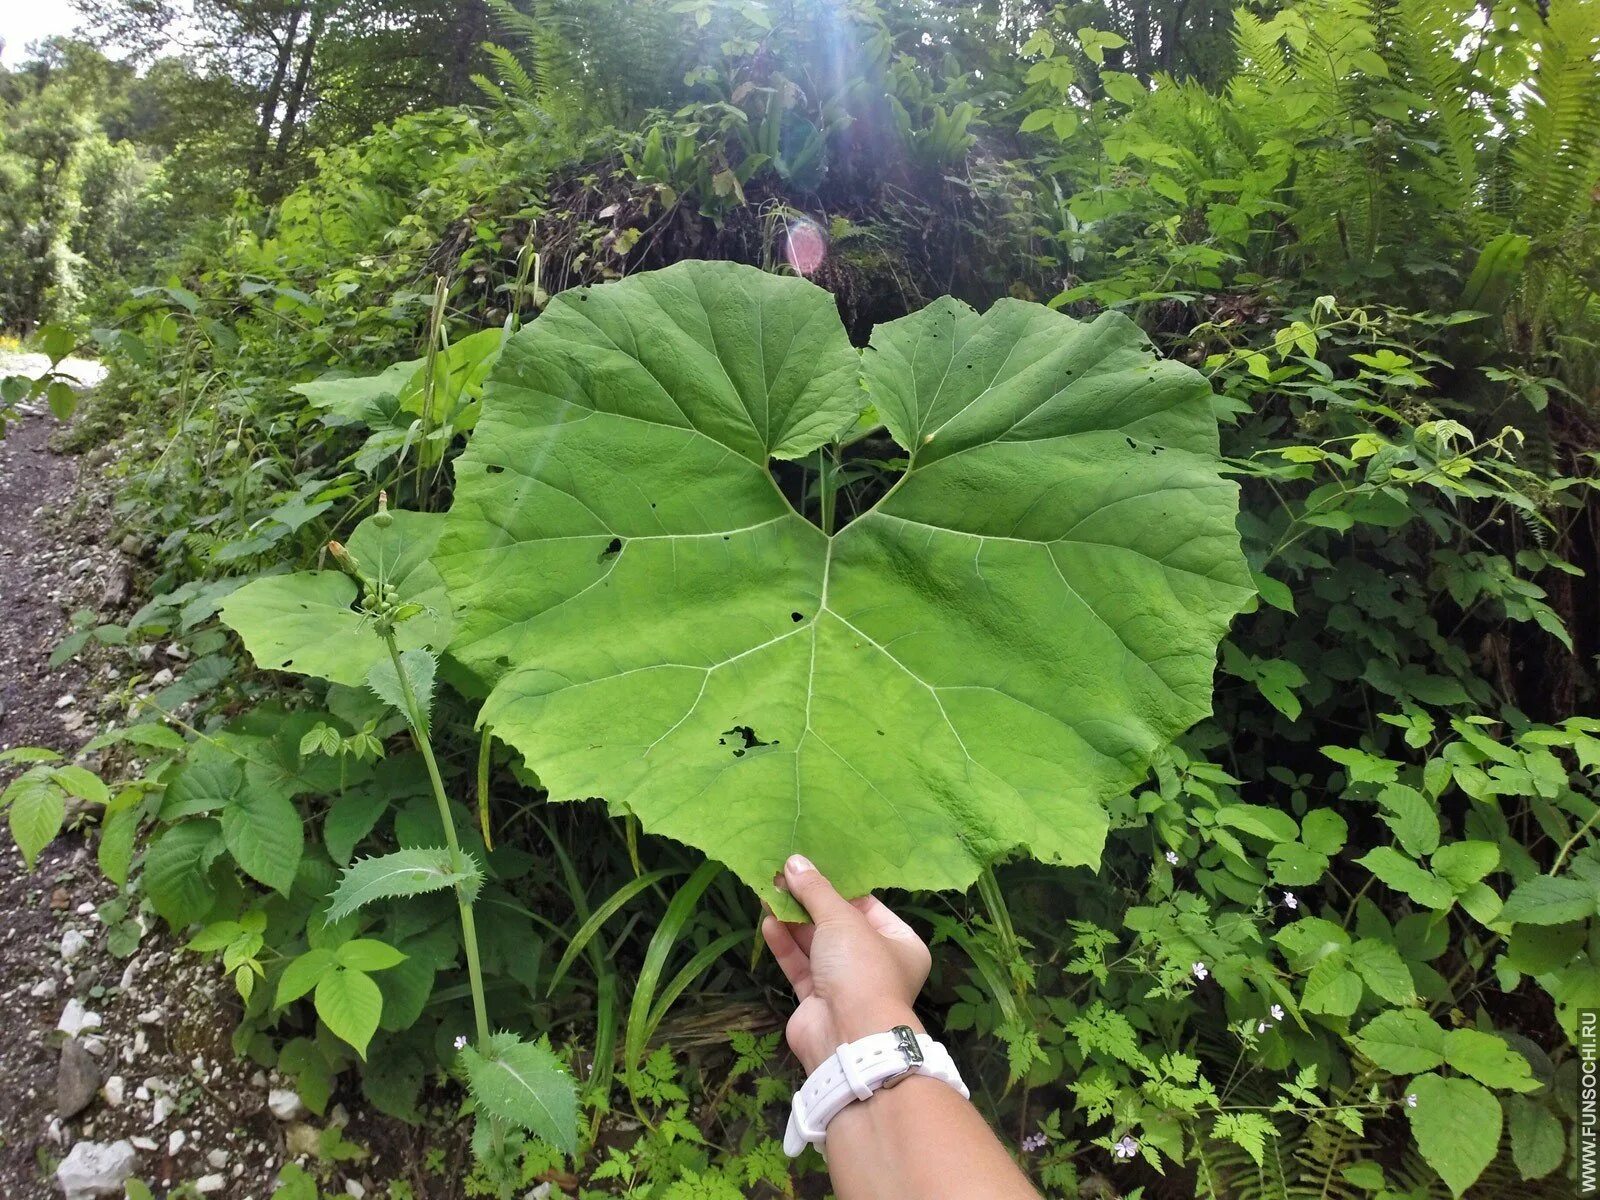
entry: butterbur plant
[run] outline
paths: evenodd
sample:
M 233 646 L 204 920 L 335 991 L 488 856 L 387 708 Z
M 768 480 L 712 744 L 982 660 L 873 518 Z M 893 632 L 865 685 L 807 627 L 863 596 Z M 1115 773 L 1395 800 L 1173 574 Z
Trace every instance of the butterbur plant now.
M 1171 738 L 1209 712 L 1217 641 L 1253 593 L 1237 537 L 1238 488 L 1222 475 L 1210 388 L 1195 371 L 1157 357 L 1136 325 L 1117 313 L 1082 323 L 1038 305 L 1005 299 L 981 315 L 950 297 L 876 329 L 865 352 L 851 346 L 831 295 L 809 283 L 730 263 L 689 262 L 603 286 L 569 290 L 505 347 L 487 385 L 476 431 L 456 467 L 456 491 L 434 558 L 457 620 L 448 652 L 488 694 L 479 721 L 525 757 L 555 801 L 594 798 L 724 862 L 779 911 L 794 911 L 771 883 L 774 865 L 803 850 L 853 895 L 878 887 L 965 888 L 996 858 L 1021 850 L 1050 863 L 1097 865 L 1107 829 L 1106 801 L 1132 787 Z
M 548 1044 L 490 1030 L 474 907 L 485 870 L 461 844 L 430 733 L 437 658 L 428 642 L 446 622 L 416 587 L 429 578 L 421 559 L 431 544 L 413 545 L 407 535 L 432 523 L 389 511 L 386 496 L 380 494 L 377 511 L 353 537 L 351 549 L 334 540 L 326 549 L 340 571 L 307 573 L 257 580 L 231 598 L 224 619 L 249 629 L 263 597 L 301 612 L 301 622 L 260 644 L 257 654 L 278 667 L 312 675 L 335 658 L 342 678 L 365 666 L 364 686 L 402 715 L 424 763 L 443 838 L 443 846 L 406 848 L 352 863 L 327 902 L 326 922 L 339 923 L 378 902 L 448 890 L 456 901 L 476 1031 L 475 1045 L 457 1039 L 458 1060 L 479 1113 L 531 1132 L 572 1154 L 576 1149 L 576 1091 Z M 284 1005 L 312 991 L 323 1022 L 362 1053 L 378 1025 L 384 997 L 367 973 L 397 965 L 405 955 L 379 941 L 357 938 L 332 948 L 314 947 L 288 965 L 278 983 L 277 1004 Z M 302 646 L 277 662 L 268 646 Z M 331 606 L 339 618 L 320 630 L 315 622 Z

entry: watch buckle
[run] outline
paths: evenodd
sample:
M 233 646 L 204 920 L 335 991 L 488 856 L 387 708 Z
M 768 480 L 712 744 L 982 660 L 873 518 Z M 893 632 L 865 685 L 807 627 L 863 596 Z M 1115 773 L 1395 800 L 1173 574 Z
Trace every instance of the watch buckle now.
M 893 1087 L 918 1070 L 926 1061 L 915 1033 L 908 1025 L 895 1026 L 891 1031 L 896 1039 L 895 1049 L 902 1055 L 905 1064 L 902 1070 L 888 1077 L 879 1084 L 880 1090 Z

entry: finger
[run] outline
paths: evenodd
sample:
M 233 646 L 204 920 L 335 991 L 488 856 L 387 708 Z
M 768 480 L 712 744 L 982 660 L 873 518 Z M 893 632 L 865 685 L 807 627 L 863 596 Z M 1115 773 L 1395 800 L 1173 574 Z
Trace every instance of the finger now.
M 914 929 L 875 896 L 869 894 L 851 902 L 867 919 L 872 928 L 882 936 L 898 939 L 922 941 Z
M 857 915 L 851 906 L 806 857 L 796 854 L 787 859 L 784 868 L 784 878 L 790 893 L 806 910 L 812 921 L 818 923 L 852 919 Z
M 762 922 L 761 931 L 764 939 L 775 959 L 796 993 L 797 999 L 804 1000 L 813 993 L 809 957 L 801 948 L 786 925 L 770 914 Z
M 816 928 L 815 924 L 805 923 L 787 923 L 786 928 L 803 952 L 809 957 L 812 952 L 812 946 Z

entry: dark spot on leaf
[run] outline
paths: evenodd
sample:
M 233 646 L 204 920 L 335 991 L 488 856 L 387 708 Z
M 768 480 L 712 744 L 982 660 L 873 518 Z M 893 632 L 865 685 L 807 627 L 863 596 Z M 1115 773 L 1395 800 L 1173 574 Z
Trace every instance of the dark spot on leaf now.
M 1125 436 L 1125 440 L 1130 448 L 1136 448 L 1135 440 L 1130 437 Z
M 798 623 L 804 619 L 804 614 L 798 611 L 791 612 L 791 618 L 793 621 Z
M 505 469 L 503 465 L 495 464 L 489 464 L 486 469 L 488 474 L 495 475 L 502 473 Z
M 729 745 L 729 738 L 737 738 L 739 743 L 733 751 L 734 758 L 742 757 L 750 750 L 778 744 L 778 740 L 774 738 L 771 742 L 761 740 L 753 728 L 747 725 L 740 725 L 724 732 L 719 739 L 719 745 Z
M 294 660 L 292 658 L 284 661 L 282 665 L 284 669 L 291 668 Z
M 620 553 L 624 545 L 623 540 L 619 537 L 613 537 L 599 556 L 597 561 L 603 562 L 612 557 Z

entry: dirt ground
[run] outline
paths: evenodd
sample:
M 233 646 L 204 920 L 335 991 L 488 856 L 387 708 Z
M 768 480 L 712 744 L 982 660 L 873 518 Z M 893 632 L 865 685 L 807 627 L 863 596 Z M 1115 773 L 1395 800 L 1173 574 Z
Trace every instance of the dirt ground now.
M 0 1194 L 8 1200 L 61 1197 L 57 1166 L 85 1144 L 132 1147 L 134 1175 L 160 1196 L 175 1188 L 237 1200 L 269 1200 L 280 1168 L 291 1157 L 308 1164 L 318 1134 L 289 1092 L 268 1099 L 284 1083 L 233 1053 L 229 1039 L 237 1017 L 230 992 L 213 968 L 193 954 L 176 954 L 175 940 L 148 917 L 122 922 L 101 907 L 118 896 L 93 862 L 92 830 L 70 832 L 47 850 L 30 875 L 8 834 L 0 833 Z M 182 660 L 110 646 L 91 656 L 93 666 L 48 664 L 75 611 L 99 608 L 103 620 L 125 619 L 132 564 L 111 541 L 106 505 L 90 484 L 94 465 L 52 449 L 61 428 L 48 414 L 24 411 L 0 445 L 0 749 L 42 745 L 71 756 L 96 730 L 100 708 L 115 712 L 126 703 L 124 689 L 163 667 L 181 670 Z M 326 1194 L 372 1192 L 360 1161 L 320 1170 Z M 62 1113 L 73 1092 L 89 1097 L 79 1112 Z M 0 360 L 0 374 L 17 372 L 20 355 Z M 123 1196 L 121 1184 L 77 1195 Z M 0 786 L 17 772 L 15 766 L 0 766 Z

